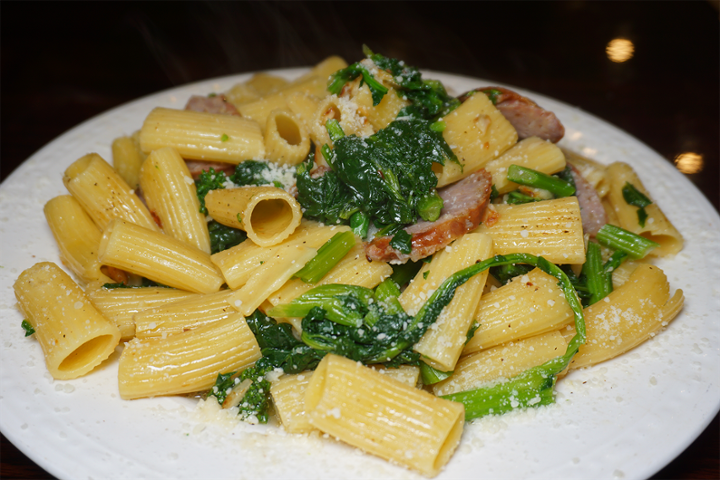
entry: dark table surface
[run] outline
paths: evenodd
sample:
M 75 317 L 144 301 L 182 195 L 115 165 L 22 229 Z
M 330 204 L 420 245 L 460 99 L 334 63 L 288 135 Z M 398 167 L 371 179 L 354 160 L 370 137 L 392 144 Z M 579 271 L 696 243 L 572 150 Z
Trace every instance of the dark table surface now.
M 334 53 L 352 61 L 360 58 L 362 44 L 422 68 L 478 77 L 522 87 L 575 105 L 623 129 L 650 146 L 670 163 L 690 152 L 702 160 L 701 170 L 687 175 L 717 209 L 720 203 L 719 144 L 720 94 L 720 32 L 717 2 L 569 2 L 542 3 L 436 2 L 186 3 L 66 3 L 2 2 L 2 50 L 0 180 L 49 141 L 80 122 L 132 99 L 177 85 L 223 75 L 276 68 L 311 65 Z M 717 416 L 693 444 L 652 478 L 720 479 L 719 421 Z M 5 478 L 53 478 L 19 451 L 3 436 L 0 445 L 0 477 Z M 611 62 L 605 49 L 610 41 L 619 38 L 631 41 L 635 50 L 630 60 Z

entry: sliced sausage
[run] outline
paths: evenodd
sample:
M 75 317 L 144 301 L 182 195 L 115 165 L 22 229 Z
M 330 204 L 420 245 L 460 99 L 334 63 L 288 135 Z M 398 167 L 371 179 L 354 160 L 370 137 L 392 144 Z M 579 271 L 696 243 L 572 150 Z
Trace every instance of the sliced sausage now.
M 565 129 L 555 114 L 544 109 L 528 98 L 508 89 L 501 87 L 482 87 L 468 92 L 458 97 L 460 101 L 464 101 L 476 92 L 488 93 L 496 107 L 517 131 L 519 139 L 535 136 L 556 143 L 564 136 Z M 495 95 L 493 91 L 500 92 Z
M 434 222 L 421 221 L 404 229 L 412 236 L 412 249 L 410 254 L 403 254 L 390 246 L 391 237 L 387 236 L 376 238 L 365 245 L 366 256 L 370 260 L 378 260 L 396 263 L 404 263 L 409 260 L 416 261 L 426 257 L 447 246 L 454 240 L 477 227 L 484 215 L 490 198 L 492 182 L 492 177 L 486 170 L 482 169 L 457 182 L 437 191 L 444 203 L 440 217 Z

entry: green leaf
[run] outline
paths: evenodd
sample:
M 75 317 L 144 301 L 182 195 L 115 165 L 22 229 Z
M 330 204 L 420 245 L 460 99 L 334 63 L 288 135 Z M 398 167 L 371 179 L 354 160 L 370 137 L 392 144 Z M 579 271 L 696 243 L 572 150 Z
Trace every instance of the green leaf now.
M 424 362 L 420 362 L 420 371 L 422 380 L 424 385 L 431 385 L 439 382 L 444 380 L 448 378 L 454 373 L 453 371 L 445 372 L 438 370 Z
M 412 250 L 412 236 L 407 231 L 403 229 L 399 229 L 394 235 L 390 242 L 390 246 L 395 249 L 405 254 L 410 254 Z
M 647 213 L 645 207 L 652 204 L 652 201 L 635 187 L 635 186 L 628 182 L 626 182 L 622 189 L 623 198 L 630 205 L 638 207 L 637 213 L 639 226 L 644 228 L 647 217 Z
M 35 331 L 33 327 L 27 319 L 25 319 L 21 322 L 21 326 L 25 332 L 25 337 L 32 336 L 35 332 Z
M 352 249 L 355 244 L 355 234 L 351 231 L 345 231 L 336 234 L 318 249 L 316 256 L 312 259 L 301 269 L 294 276 L 301 279 L 304 283 L 317 283 Z

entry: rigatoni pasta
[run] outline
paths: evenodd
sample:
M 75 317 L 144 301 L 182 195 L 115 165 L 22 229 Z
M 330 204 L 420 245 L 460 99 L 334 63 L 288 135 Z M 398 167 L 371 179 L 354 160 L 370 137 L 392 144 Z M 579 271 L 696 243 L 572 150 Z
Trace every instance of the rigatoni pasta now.
M 176 239 L 121 220 L 115 220 L 106 229 L 101 241 L 98 259 L 103 264 L 129 271 L 153 280 L 162 284 L 198 293 L 210 293 L 218 291 L 224 282 L 222 274 L 211 261 L 209 254 Z
M 35 335 L 43 350 L 48 371 L 56 379 L 64 380 L 76 378 L 89 372 L 112 354 L 120 339 L 120 333 L 117 327 L 98 312 L 80 287 L 58 266 L 49 262 L 42 262 L 22 272 L 14 285 L 14 291 L 20 307 L 35 331 Z
M 45 205 L 44 210 L 46 219 L 59 248 L 61 260 L 74 274 L 87 284 L 95 281 L 108 282 L 112 280 L 101 272 L 100 264 L 97 258 L 102 233 L 93 222 L 79 203 L 71 195 L 62 195 L 52 199 Z
M 216 220 L 222 224 L 246 231 L 250 239 L 256 244 L 262 247 L 267 247 L 279 244 L 290 236 L 300 224 L 302 213 L 299 204 L 292 196 L 282 189 L 268 186 L 252 187 L 248 186 L 227 190 L 223 189 L 213 190 L 206 195 L 205 201 L 209 214 Z
M 210 388 L 216 380 L 218 372 L 243 369 L 251 365 L 260 358 L 260 350 L 253 334 L 241 314 L 235 314 L 223 320 L 186 332 L 164 338 L 135 339 L 127 344 L 120 357 L 118 376 L 120 396 L 125 399 L 196 392 Z
M 447 462 L 460 441 L 464 419 L 464 408 L 461 404 L 441 399 L 421 390 L 406 386 L 375 371 L 343 357 L 329 353 L 316 369 L 307 388 L 305 403 L 308 412 L 310 425 L 365 451 L 409 467 L 429 476 L 435 476 Z
M 67 189 L 101 230 L 105 230 L 110 222 L 116 218 L 123 219 L 154 231 L 160 231 L 148 210 L 135 193 L 107 162 L 98 155 L 93 153 L 79 159 L 66 169 L 63 181 Z
M 209 254 L 211 250 L 207 222 L 204 216 L 200 212 L 200 206 L 195 185 L 188 168 L 176 150 L 167 147 L 152 151 L 142 166 L 140 173 L 140 184 L 142 188 L 144 197 L 150 210 L 160 219 L 164 232 L 173 237 L 199 249 Z
M 642 227 L 638 219 L 637 208 L 628 204 L 623 195 L 622 189 L 628 182 L 645 195 L 649 195 L 647 191 L 635 172 L 627 163 L 617 162 L 608 166 L 606 172 L 610 185 L 607 198 L 617 218 L 619 226 L 634 233 L 644 236 L 660 244 L 661 245 L 650 254 L 660 256 L 673 255 L 679 252 L 683 246 L 683 239 L 681 235 L 655 203 L 648 205 L 645 209 L 647 217 Z
M 244 160 L 264 157 L 265 151 L 262 133 L 259 125 L 251 119 L 228 115 L 169 109 L 158 107 L 150 113 L 143 124 L 140 135 L 141 147 L 144 152 L 148 153 L 154 150 L 166 147 L 173 147 L 185 159 L 216 161 L 238 163 Z

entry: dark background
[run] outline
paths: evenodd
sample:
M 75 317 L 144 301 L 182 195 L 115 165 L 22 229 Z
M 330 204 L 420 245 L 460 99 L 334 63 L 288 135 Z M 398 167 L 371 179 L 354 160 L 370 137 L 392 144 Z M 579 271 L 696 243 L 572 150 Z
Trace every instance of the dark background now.
M 217 76 L 258 70 L 311 65 L 334 53 L 352 62 L 360 58 L 363 42 L 384 55 L 402 58 L 411 65 L 507 83 L 553 97 L 598 116 L 639 138 L 671 163 L 681 153 L 691 152 L 703 156 L 704 170 L 688 176 L 718 209 L 720 204 L 719 141 L 720 124 L 720 26 L 716 1 L 640 2 L 379 2 L 89 3 L 2 2 L 1 7 L 0 180 L 47 142 L 84 120 L 127 101 L 177 85 Z M 717 417 L 693 445 L 653 478 L 719 479 L 720 436 Z M 1 437 L 0 474 L 3 478 L 51 478 Z M 631 40 L 636 48 L 633 58 L 623 63 L 611 63 L 604 50 L 608 42 L 616 37 Z

